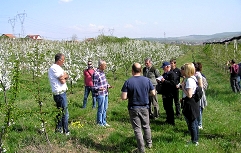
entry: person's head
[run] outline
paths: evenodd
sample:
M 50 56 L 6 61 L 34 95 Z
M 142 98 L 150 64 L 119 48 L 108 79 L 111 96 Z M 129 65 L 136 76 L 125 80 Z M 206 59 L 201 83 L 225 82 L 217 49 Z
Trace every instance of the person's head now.
M 88 69 L 89 69 L 93 68 L 92 63 L 92 61 L 90 59 L 87 63 Z
M 202 66 L 201 62 L 197 62 L 193 63 L 195 67 L 195 70 L 201 72 L 202 70 Z
M 169 72 L 171 70 L 171 66 L 169 62 L 165 61 L 166 62 L 163 62 L 161 67 L 164 71 L 165 72 Z
M 180 70 L 181 72 L 181 76 L 185 76 L 184 69 L 184 65 L 180 67 L 182 68 Z
M 231 65 L 235 64 L 235 60 L 233 58 L 230 62 Z
M 171 59 L 170 61 L 171 69 L 175 69 L 176 67 L 176 60 L 175 59 Z
M 134 63 L 132 66 L 132 75 L 139 74 L 141 73 L 141 65 L 138 63 Z
M 195 68 L 193 63 L 185 63 L 184 66 L 184 73 L 185 77 L 189 77 L 194 76 L 195 72 Z
M 149 68 L 152 66 L 152 62 L 151 58 L 146 58 L 145 61 L 145 65 L 148 69 Z
M 107 66 L 106 65 L 106 61 L 102 60 L 99 60 L 98 64 L 98 68 L 103 71 L 104 70 L 105 70 Z
M 57 53 L 55 56 L 55 64 L 60 65 L 58 66 L 62 66 L 65 60 L 65 58 L 64 54 L 61 53 Z

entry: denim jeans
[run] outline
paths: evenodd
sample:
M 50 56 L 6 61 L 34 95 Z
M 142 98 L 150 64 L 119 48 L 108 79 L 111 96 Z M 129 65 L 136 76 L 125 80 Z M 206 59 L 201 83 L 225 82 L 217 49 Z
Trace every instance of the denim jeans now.
M 103 95 L 98 95 L 96 98 L 96 99 L 98 103 L 97 119 L 97 124 L 101 125 L 105 125 L 107 124 L 106 119 L 106 114 L 108 106 L 108 95 L 105 95 L 101 96 Z
M 69 114 L 68 109 L 68 103 L 66 93 L 62 93 L 64 94 L 57 95 L 53 95 L 54 101 L 56 102 L 56 106 L 60 111 L 61 109 L 61 113 L 58 113 L 56 117 L 57 119 L 56 131 L 62 132 L 66 133 L 69 132 L 68 125 Z
M 204 108 L 200 107 L 200 115 L 197 119 L 198 123 L 198 126 L 202 126 L 202 117 L 203 109 Z
M 149 116 L 149 112 L 148 108 L 146 108 L 142 107 L 142 108 L 129 109 L 130 122 L 131 122 L 133 130 L 134 130 L 135 138 L 136 138 L 139 152 L 145 152 L 145 145 L 144 141 L 145 138 L 146 145 L 152 145 L 151 133 Z M 142 130 L 143 128 L 144 135 L 144 140 L 143 138 Z
M 240 77 L 239 75 L 237 79 L 239 87 L 241 89 L 240 81 Z
M 233 92 L 236 92 L 234 93 L 239 92 L 240 92 L 240 90 L 238 82 L 238 77 L 230 77 L 230 82 Z
M 85 86 L 84 96 L 83 103 L 83 108 L 86 108 L 87 103 L 87 99 L 89 95 L 90 91 L 92 94 L 92 108 L 95 108 L 96 106 L 96 98 L 93 88 L 89 86 Z
M 191 141 L 194 143 L 198 142 L 199 136 L 198 122 L 197 119 L 196 119 L 192 121 L 189 120 L 185 117 L 186 122 L 188 127 L 188 129 L 191 135 Z

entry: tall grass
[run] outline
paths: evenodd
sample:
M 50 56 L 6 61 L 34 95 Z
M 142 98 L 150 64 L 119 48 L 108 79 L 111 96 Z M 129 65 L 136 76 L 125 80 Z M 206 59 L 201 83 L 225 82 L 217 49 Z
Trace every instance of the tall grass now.
M 71 132 L 70 136 L 54 133 L 55 123 L 54 119 L 57 112 L 52 96 L 46 73 L 41 79 L 41 93 L 45 97 L 43 105 L 44 120 L 46 121 L 46 129 L 50 143 L 46 139 L 40 128 L 41 124 L 39 116 L 39 107 L 30 91 L 36 90 L 34 85 L 28 80 L 32 80 L 31 76 L 22 74 L 21 84 L 26 90 L 20 90 L 15 112 L 16 116 L 15 124 L 11 126 L 11 131 L 5 141 L 4 146 L 8 152 L 78 152 L 132 152 L 136 147 L 136 142 L 132 128 L 129 122 L 129 117 L 127 109 L 127 102 L 120 99 L 121 88 L 125 80 L 132 76 L 130 71 L 126 77 L 124 70 L 118 69 L 115 80 L 110 72 L 107 75 L 108 82 L 115 88 L 110 89 L 109 98 L 109 107 L 107 113 L 107 122 L 112 126 L 107 128 L 101 128 L 96 125 L 96 109 L 92 109 L 91 104 L 91 96 L 89 97 L 86 110 L 81 108 L 82 104 L 84 88 L 83 80 L 81 78 L 73 87 L 73 94 L 68 93 L 70 120 L 69 118 Z M 206 93 L 207 95 L 208 104 L 203 113 L 203 125 L 204 129 L 200 131 L 200 145 L 196 147 L 194 146 L 185 147 L 186 141 L 190 140 L 190 136 L 188 133 L 186 124 L 184 119 L 176 119 L 176 126 L 172 126 L 164 124 L 165 119 L 165 115 L 160 94 L 158 96 L 161 115 L 157 120 L 151 120 L 151 125 L 153 144 L 153 148 L 145 151 L 149 153 L 164 152 L 235 152 L 241 152 L 241 137 L 240 133 L 241 125 L 240 121 L 241 103 L 241 95 L 232 92 L 229 82 L 229 75 L 224 71 L 216 66 L 202 51 L 202 47 L 185 48 L 190 51 L 176 60 L 179 67 L 183 64 L 187 62 L 197 61 L 203 63 L 203 72 L 206 76 L 209 84 L 209 87 Z M 0 113 L 1 118 L 5 114 Z M 160 65 L 156 65 L 158 68 Z M 2 94 L 0 97 L 2 100 Z

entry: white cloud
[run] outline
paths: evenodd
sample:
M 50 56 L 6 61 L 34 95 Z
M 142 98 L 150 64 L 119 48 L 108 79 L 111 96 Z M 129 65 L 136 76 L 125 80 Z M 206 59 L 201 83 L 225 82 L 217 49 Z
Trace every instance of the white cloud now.
M 60 0 L 60 2 L 63 2 L 67 3 L 73 1 L 71 0 Z
M 145 25 L 146 23 L 141 21 L 135 20 L 135 23 L 138 25 Z
M 157 25 L 158 25 L 158 22 L 155 22 L 152 24 Z
M 133 28 L 135 27 L 131 24 L 127 24 L 123 27 L 128 28 Z

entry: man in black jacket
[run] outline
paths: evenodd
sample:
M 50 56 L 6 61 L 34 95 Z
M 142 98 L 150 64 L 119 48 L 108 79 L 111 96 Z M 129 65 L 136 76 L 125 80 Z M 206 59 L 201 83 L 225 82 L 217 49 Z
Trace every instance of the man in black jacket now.
M 161 78 L 162 85 L 164 89 L 162 96 L 164 109 L 166 112 L 166 123 L 171 125 L 175 125 L 174 117 L 173 102 L 173 95 L 175 91 L 176 86 L 175 81 L 175 75 L 173 71 L 171 71 L 171 66 L 169 62 L 163 62 L 162 66 L 161 67 L 164 71 L 163 76 L 162 80 Z
M 181 72 L 179 68 L 176 67 L 176 61 L 175 59 L 171 59 L 170 62 L 171 68 L 171 72 L 172 70 L 175 74 L 175 78 L 176 90 L 174 91 L 174 95 L 173 95 L 176 111 L 176 116 L 179 117 L 181 116 L 181 109 L 179 99 L 179 88 L 178 84 L 180 83 Z

